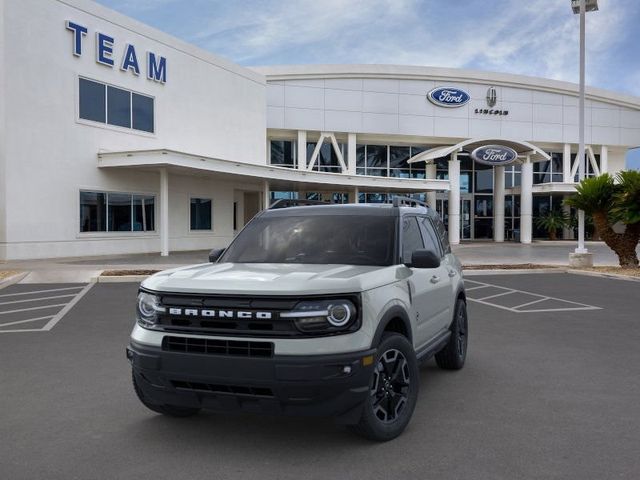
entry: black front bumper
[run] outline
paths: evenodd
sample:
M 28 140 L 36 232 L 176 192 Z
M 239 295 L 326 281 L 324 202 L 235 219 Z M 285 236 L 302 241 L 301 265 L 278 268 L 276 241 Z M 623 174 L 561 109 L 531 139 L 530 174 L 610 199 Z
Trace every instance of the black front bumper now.
M 132 342 L 127 349 L 127 357 L 131 362 L 136 382 L 147 400 L 155 404 L 202 408 L 221 412 L 240 411 L 270 414 L 328 416 L 337 417 L 344 423 L 354 423 L 360 418 L 361 406 L 369 393 L 369 384 L 374 362 L 363 362 L 363 358 L 375 355 L 375 349 L 355 353 L 331 355 L 290 356 L 276 355 L 270 358 L 260 358 L 173 352 Z

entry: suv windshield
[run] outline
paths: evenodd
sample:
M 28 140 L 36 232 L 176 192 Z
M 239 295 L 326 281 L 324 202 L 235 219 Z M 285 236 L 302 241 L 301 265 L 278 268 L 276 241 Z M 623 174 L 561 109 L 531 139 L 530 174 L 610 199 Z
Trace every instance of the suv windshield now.
M 366 265 L 385 266 L 394 264 L 394 245 L 396 218 L 391 216 L 317 215 L 303 216 L 263 217 L 254 219 L 234 240 L 219 261 L 238 263 L 289 263 Z

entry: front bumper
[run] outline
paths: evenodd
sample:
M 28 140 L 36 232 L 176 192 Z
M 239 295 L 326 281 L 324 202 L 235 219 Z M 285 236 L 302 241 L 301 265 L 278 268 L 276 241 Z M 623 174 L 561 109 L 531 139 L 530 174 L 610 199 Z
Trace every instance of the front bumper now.
M 361 406 L 369 393 L 369 383 L 374 364 L 369 357 L 365 363 L 362 358 L 375 356 L 375 349 L 347 354 L 321 355 L 275 355 L 269 358 L 238 357 L 226 355 L 196 354 L 165 351 L 160 348 L 141 344 L 132 340 L 127 350 L 127 357 L 131 362 L 136 381 L 146 398 L 152 403 L 201 408 L 222 412 L 241 411 L 267 414 L 329 416 L 336 417 L 344 423 L 354 423 L 360 418 Z

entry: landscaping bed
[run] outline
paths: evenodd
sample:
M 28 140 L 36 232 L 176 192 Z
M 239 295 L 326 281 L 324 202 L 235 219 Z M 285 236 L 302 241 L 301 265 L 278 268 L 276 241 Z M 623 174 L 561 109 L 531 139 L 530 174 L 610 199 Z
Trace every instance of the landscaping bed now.
M 21 273 L 19 271 L 9 270 L 0 270 L 0 280 L 10 277 L 19 273 Z
M 151 275 L 156 273 L 161 270 L 148 270 L 140 269 L 138 270 L 107 270 L 102 272 L 101 276 L 132 276 Z

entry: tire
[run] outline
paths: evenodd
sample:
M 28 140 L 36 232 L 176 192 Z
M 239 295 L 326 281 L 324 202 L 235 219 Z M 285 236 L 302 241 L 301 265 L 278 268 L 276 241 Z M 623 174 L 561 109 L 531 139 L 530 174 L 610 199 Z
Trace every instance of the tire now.
M 368 439 L 381 442 L 390 440 L 398 436 L 403 432 L 410 420 L 416 404 L 419 388 L 419 371 L 417 361 L 413 347 L 406 337 L 395 333 L 385 333 L 382 338 L 376 354 L 375 365 L 370 382 L 370 394 L 364 402 L 362 415 L 358 424 L 350 426 L 354 432 Z
M 450 327 L 451 335 L 445 347 L 435 355 L 436 364 L 442 369 L 449 370 L 458 370 L 464 367 L 466 358 L 468 339 L 468 321 L 466 303 L 463 298 L 459 298 L 456 303 L 453 320 Z
M 201 408 L 184 407 L 169 405 L 158 405 L 151 402 L 144 394 L 142 390 L 137 383 L 135 374 L 132 370 L 132 381 L 135 392 L 137 396 L 143 405 L 154 412 L 173 417 L 188 417 L 198 414 Z

